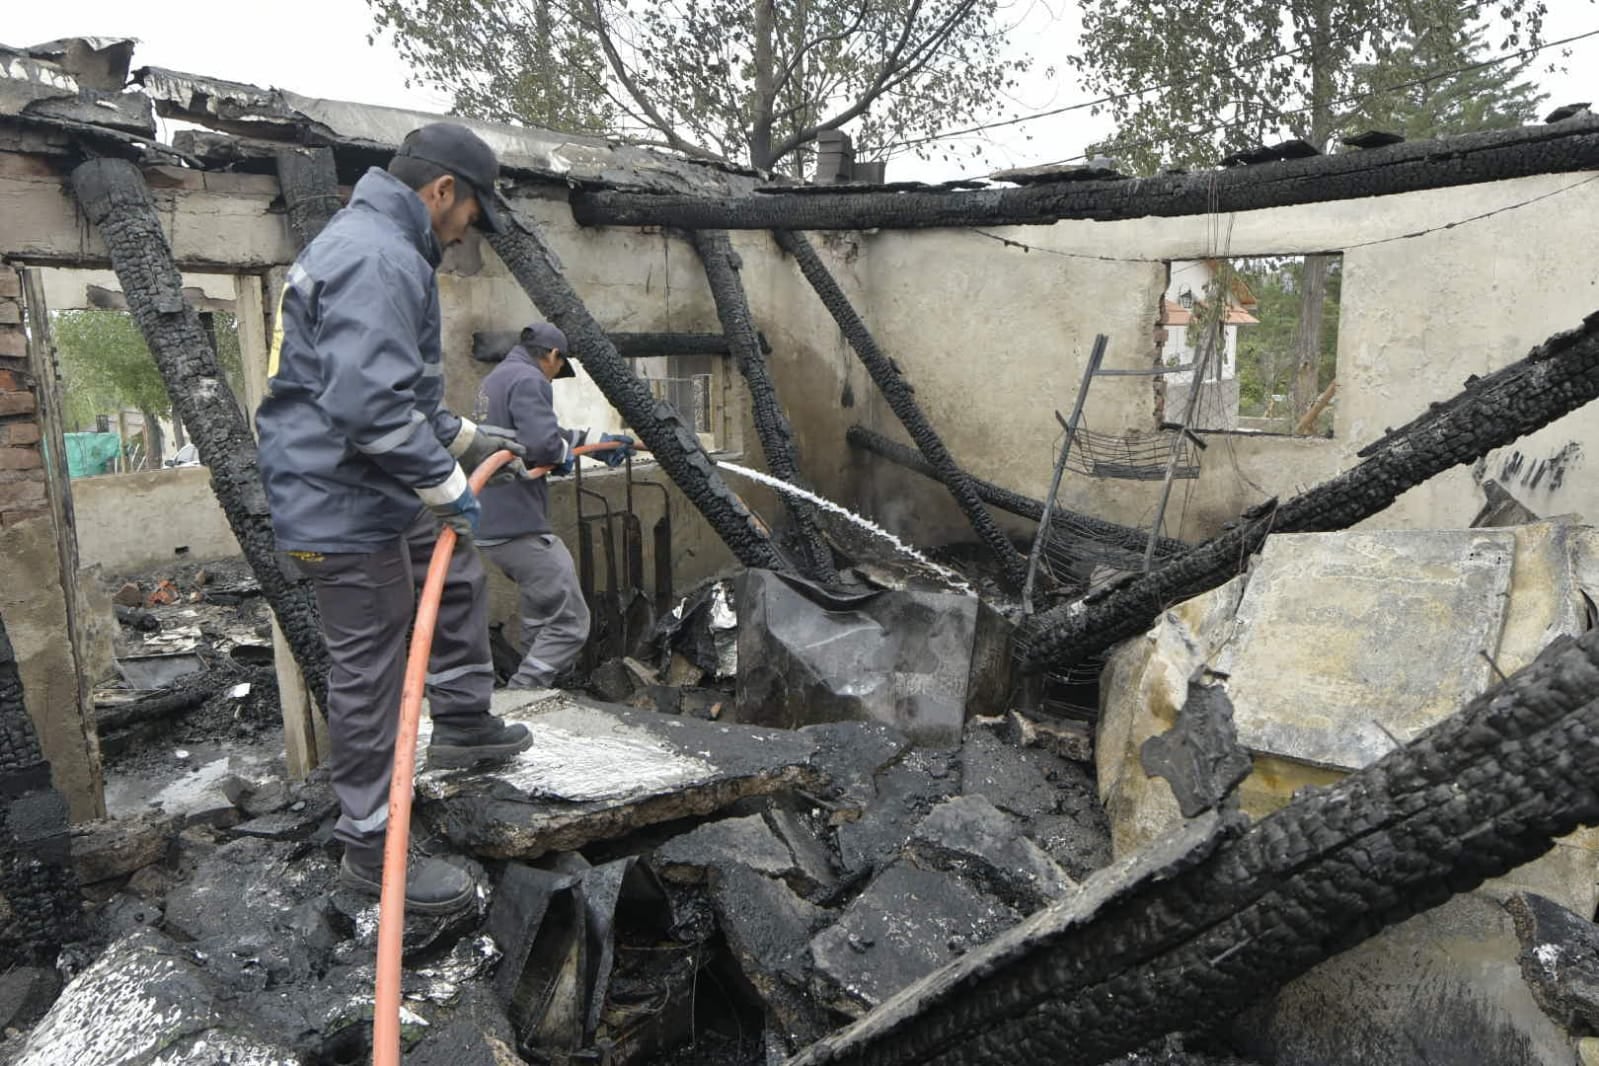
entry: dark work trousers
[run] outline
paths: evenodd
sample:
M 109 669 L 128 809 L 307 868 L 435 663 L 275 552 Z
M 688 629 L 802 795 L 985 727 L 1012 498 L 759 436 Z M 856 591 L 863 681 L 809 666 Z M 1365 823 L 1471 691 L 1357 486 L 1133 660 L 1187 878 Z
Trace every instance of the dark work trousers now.
M 382 846 L 411 622 L 438 533 L 438 522 L 424 509 L 408 530 L 389 547 L 362 554 L 284 553 L 289 565 L 312 580 L 331 661 L 326 712 L 332 745 L 331 778 L 342 811 L 334 835 L 369 858 Z M 487 629 L 486 574 L 473 545 L 458 541 L 444 586 L 427 674 L 426 693 L 434 721 L 477 716 L 488 712 L 494 679 Z
M 482 552 L 519 585 L 524 660 L 508 684 L 514 688 L 550 688 L 559 674 L 576 661 L 588 638 L 591 620 L 572 557 L 562 541 L 551 533 L 523 535 L 506 541 L 483 545 Z

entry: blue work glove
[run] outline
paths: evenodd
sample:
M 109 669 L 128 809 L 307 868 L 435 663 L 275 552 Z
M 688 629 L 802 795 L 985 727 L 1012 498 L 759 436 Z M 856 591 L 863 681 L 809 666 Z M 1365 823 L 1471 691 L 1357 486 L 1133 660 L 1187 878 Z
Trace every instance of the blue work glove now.
M 615 448 L 591 453 L 592 457 L 597 459 L 612 468 L 622 465 L 625 460 L 634 453 L 634 439 L 630 436 L 623 434 L 607 434 L 601 434 L 600 443 L 617 441 L 622 442 L 622 446 Z
M 497 451 L 508 450 L 517 458 L 502 467 L 490 478 L 490 483 L 509 482 L 525 475 L 527 470 L 522 462 L 527 450 L 516 438 L 513 430 L 486 424 L 480 425 L 462 417 L 457 435 L 446 445 L 447 449 L 468 473 L 475 471 L 480 464 Z
M 441 523 L 453 529 L 459 538 L 470 539 L 476 535 L 480 516 L 480 505 L 467 483 L 464 473 L 458 465 L 455 471 L 442 485 L 418 490 L 417 494 L 432 513 Z
M 570 476 L 575 470 L 579 457 L 574 453 L 569 453 L 567 458 L 559 464 L 555 465 L 551 471 L 552 476 Z M 569 430 L 569 448 L 574 449 L 581 446 L 587 442 L 590 431 L 587 427 Z

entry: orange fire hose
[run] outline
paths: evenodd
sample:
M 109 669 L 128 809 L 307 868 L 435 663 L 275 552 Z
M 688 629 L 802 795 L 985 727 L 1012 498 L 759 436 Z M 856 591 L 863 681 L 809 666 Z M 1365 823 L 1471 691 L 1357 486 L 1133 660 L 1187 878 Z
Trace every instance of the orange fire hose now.
M 415 756 L 427 666 L 445 579 L 457 539 L 456 531 L 446 525 L 439 534 L 416 610 L 405 673 L 388 806 L 388 829 L 385 842 L 376 964 L 375 1009 L 373 1023 L 373 1066 L 401 1066 L 400 1024 L 401 966 L 405 912 L 405 892 Z M 468 482 L 476 495 L 496 471 L 514 458 L 508 450 L 492 454 L 472 474 Z M 573 453 L 580 455 L 622 447 L 623 442 L 610 441 L 575 447 Z M 527 477 L 535 480 L 551 472 L 553 465 L 529 469 Z

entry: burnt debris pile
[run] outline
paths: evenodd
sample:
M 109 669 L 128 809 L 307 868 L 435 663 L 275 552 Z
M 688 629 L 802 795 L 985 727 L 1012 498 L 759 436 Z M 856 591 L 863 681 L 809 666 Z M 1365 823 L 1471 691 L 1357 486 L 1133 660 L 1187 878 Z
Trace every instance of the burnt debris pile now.
M 154 749 L 230 739 L 248 744 L 280 722 L 269 609 L 250 568 L 239 561 L 224 560 L 203 564 L 187 564 L 111 580 L 108 585 L 118 626 L 114 675 L 95 689 L 95 714 L 101 752 L 113 773 L 129 768 Z
M 1088 768 L 1013 718 L 980 721 L 954 746 L 918 749 L 889 725 L 854 721 L 775 730 L 599 704 L 554 693 L 497 697 L 497 709 L 535 729 L 535 747 L 511 765 L 481 774 L 424 771 L 418 779 L 419 846 L 458 856 L 481 885 L 477 905 L 453 920 L 411 918 L 407 929 L 406 1042 L 414 1061 L 445 1061 L 468 1050 L 485 1060 L 762 1063 L 793 1053 L 1062 896 L 1110 858 L 1109 833 Z M 220 1049 L 268 1063 L 358 1063 L 368 1055 L 376 903 L 337 888 L 336 803 L 319 773 L 304 785 L 284 786 L 278 768 L 234 762 L 215 788 L 226 801 L 92 823 L 74 832 L 72 858 L 88 904 L 88 934 L 68 953 L 76 971 L 64 994 L 30 1032 L 13 1042 L 16 1063 L 137 1062 L 159 1046 L 166 1062 L 200 1063 Z M 174 767 L 170 799 L 200 772 Z

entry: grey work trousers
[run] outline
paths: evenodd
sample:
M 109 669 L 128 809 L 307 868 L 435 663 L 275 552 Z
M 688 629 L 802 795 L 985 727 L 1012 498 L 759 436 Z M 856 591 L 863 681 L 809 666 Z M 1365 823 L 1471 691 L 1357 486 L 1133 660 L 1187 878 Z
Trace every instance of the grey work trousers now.
M 326 712 L 332 746 L 331 779 L 342 810 L 334 835 L 349 847 L 368 852 L 381 846 L 388 815 L 388 799 L 411 622 L 440 527 L 427 510 L 389 547 L 359 554 L 283 553 L 287 564 L 312 581 L 331 661 Z M 458 541 L 447 575 L 431 650 L 425 689 L 433 719 L 468 718 L 488 712 L 494 679 L 487 626 L 486 573 L 472 544 Z
M 513 688 L 551 688 L 557 676 L 577 659 L 588 637 L 591 618 L 571 555 L 562 541 L 551 533 L 522 535 L 507 541 L 482 547 L 482 552 L 519 586 L 524 658 L 509 684 Z

